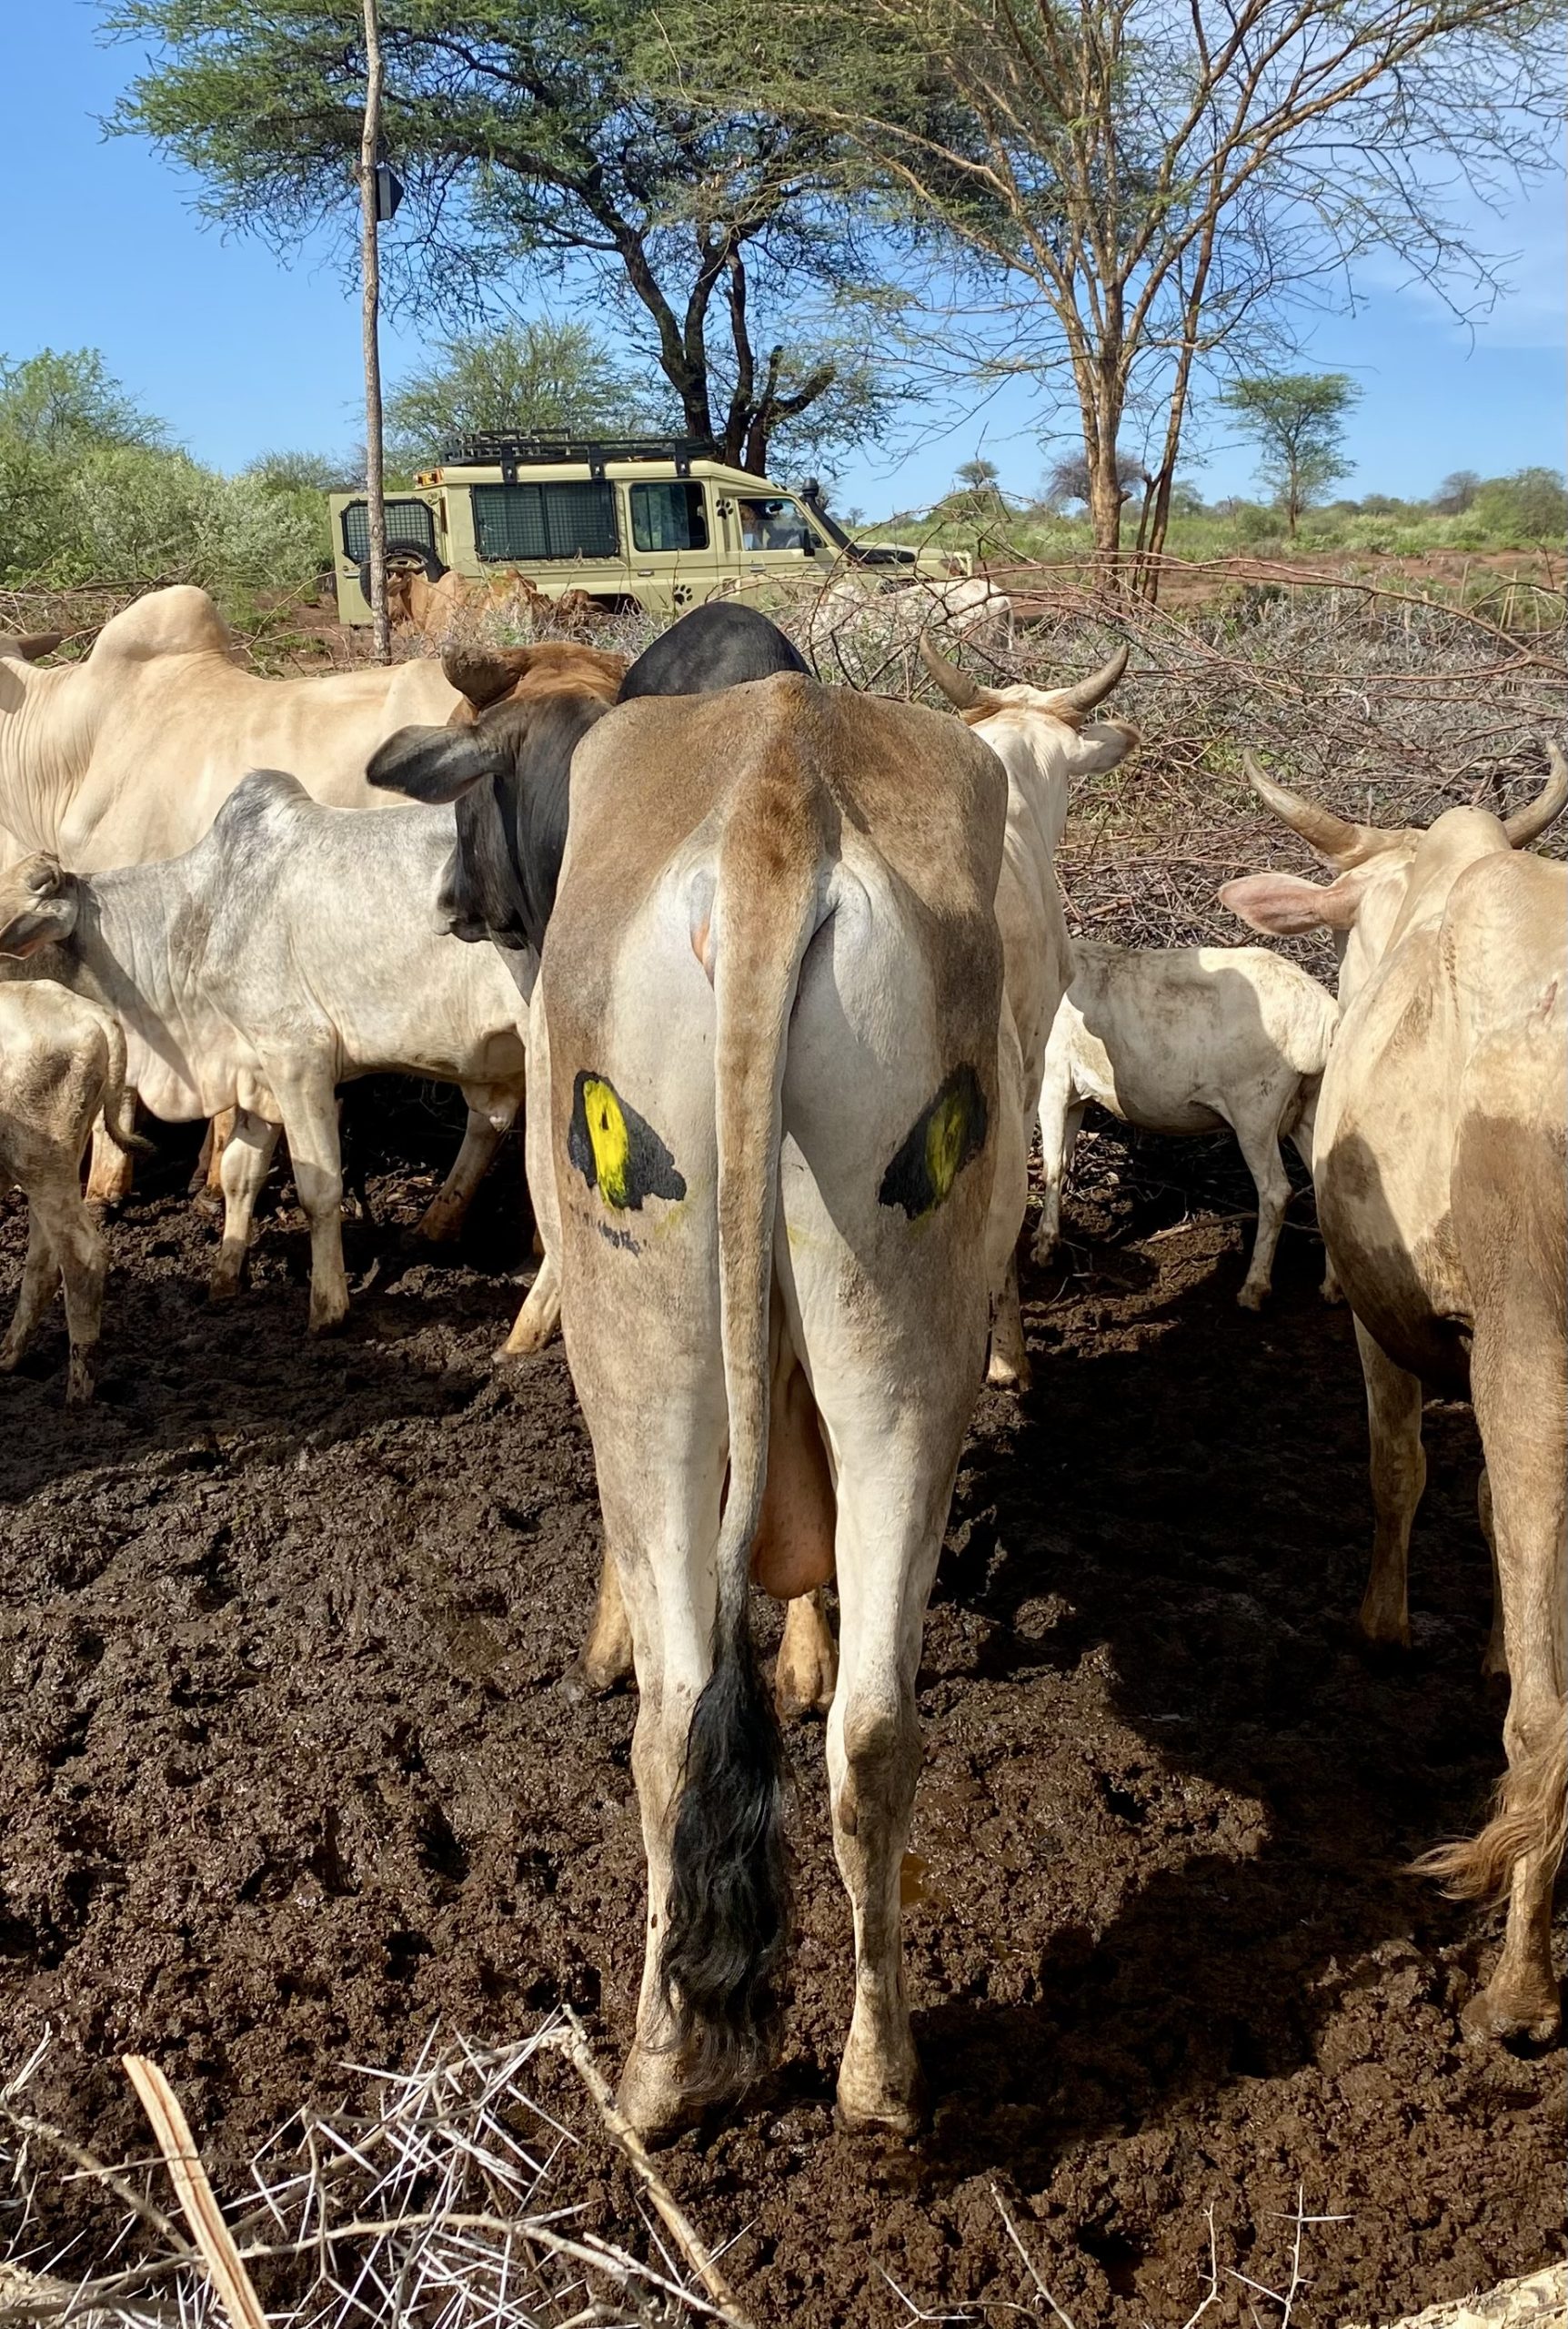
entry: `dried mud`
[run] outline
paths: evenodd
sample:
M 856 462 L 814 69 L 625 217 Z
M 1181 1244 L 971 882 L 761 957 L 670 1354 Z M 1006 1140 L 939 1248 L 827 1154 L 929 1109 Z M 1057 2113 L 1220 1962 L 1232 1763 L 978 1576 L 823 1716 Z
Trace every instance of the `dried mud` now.
M 849 2005 L 849 1918 L 826 1837 L 819 1724 L 795 1730 L 800 1931 L 786 2055 L 766 2089 L 666 2155 L 668 2176 L 764 2324 L 891 2324 L 964 2305 L 1045 2311 L 997 2200 L 1056 2304 L 1077 2323 L 1177 2329 L 1202 2296 L 1211 2209 L 1220 2270 L 1282 2289 L 1299 2191 L 1309 2213 L 1295 2321 L 1380 2320 L 1534 2267 L 1562 2252 L 1563 2052 L 1530 2059 L 1466 2044 L 1456 2016 L 1495 1951 L 1501 1920 L 1449 1904 L 1401 1869 L 1420 1848 L 1473 1821 L 1500 1766 L 1500 1706 L 1479 1677 L 1490 1581 L 1473 1509 L 1477 1453 L 1468 1410 L 1428 1411 L 1431 1480 L 1413 1548 L 1414 1648 L 1379 1663 L 1352 1630 L 1370 1532 L 1360 1386 L 1348 1318 L 1321 1306 L 1316 1238 L 1288 1231 L 1268 1316 L 1236 1309 L 1250 1185 L 1212 1144 L 1136 1144 L 1102 1126 L 1060 1266 L 1025 1278 L 1036 1385 L 1023 1403 L 983 1396 L 960 1476 L 920 1677 L 927 1751 L 906 1874 L 909 1979 L 934 2110 L 914 2146 L 850 2140 L 833 2126 L 832 2080 Z M 631 1699 L 572 1706 L 557 1688 L 588 1618 L 599 1545 L 591 1461 L 559 1346 L 500 1380 L 488 1364 L 520 1296 L 520 1174 L 506 1154 L 457 1255 L 410 1260 L 401 1243 L 447 1145 L 433 1121 L 367 1164 L 375 1222 L 348 1226 L 350 1268 L 368 1279 L 340 1339 L 307 1339 L 303 1228 L 282 1205 L 263 1225 L 250 1294 L 228 1313 L 203 1301 L 212 1235 L 182 1194 L 190 1150 L 172 1136 L 116 1230 L 100 1402 L 84 1417 L 63 1412 L 59 1315 L 1 1397 L 0 2078 L 54 2032 L 32 2103 L 106 2157 L 146 2149 L 115 2058 L 151 2051 L 174 2079 L 220 2189 L 238 2190 L 253 2149 L 297 2107 L 337 2108 L 362 2089 L 347 2064 L 407 2063 L 433 2026 L 498 2038 L 570 1999 L 608 2059 L 626 2043 L 640 1953 L 640 1848 L 628 1760 Z M 620 2171 L 591 2135 L 574 2186 L 591 2227 L 642 2238 Z M 85 2187 L 60 2181 L 42 2196 L 45 2231 L 95 2233 Z M 1243 2282 L 1226 2277 L 1210 2319 L 1279 2318 Z M 15 1293 L 24 1235 L 15 1200 L 0 1221 L 0 1297 Z

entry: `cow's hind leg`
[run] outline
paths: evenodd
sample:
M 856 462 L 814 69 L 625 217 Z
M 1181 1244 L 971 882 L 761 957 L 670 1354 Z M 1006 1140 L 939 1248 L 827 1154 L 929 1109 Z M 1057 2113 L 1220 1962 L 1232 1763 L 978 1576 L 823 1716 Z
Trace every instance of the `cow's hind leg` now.
M 1407 1588 L 1408 1550 L 1412 1522 L 1425 1483 L 1426 1469 L 1421 1437 L 1422 1388 L 1419 1379 L 1394 1364 L 1358 1318 L 1354 1327 L 1365 1383 L 1370 1440 L 1370 1475 L 1374 1510 L 1374 1538 L 1371 1572 L 1359 1615 L 1360 1630 L 1372 1643 L 1410 1647 Z
M 106 1211 L 120 1205 L 130 1194 L 134 1176 L 133 1159 L 109 1136 L 100 1115 L 95 1122 L 92 1137 L 91 1161 L 85 1192 L 86 1202 Z M 126 1091 L 126 1117 L 134 1115 L 136 1095 Z
M 1483 1463 L 1479 1477 L 1477 1490 L 1477 1511 L 1479 1523 L 1488 1548 L 1492 1583 L 1492 1616 L 1487 1644 L 1483 1652 L 1482 1672 L 1488 1679 L 1506 1679 L 1509 1670 L 1504 1636 L 1503 1596 L 1499 1569 L 1490 1476 Z
M 327 1332 L 342 1323 L 350 1306 L 342 1244 L 342 1175 L 337 1102 L 329 1074 L 324 1070 L 319 1076 L 278 1074 L 271 1079 L 279 1103 L 299 1201 L 309 1225 L 312 1253 L 309 1328 L 312 1333 Z
M 33 1205 L 44 1219 L 61 1276 L 69 1341 L 65 1405 L 77 1406 L 89 1402 L 94 1393 L 95 1355 L 100 1337 L 107 1257 L 103 1239 L 78 1192 L 74 1174 L 67 1186 L 44 1193 Z
M 496 1355 L 498 1359 L 534 1353 L 545 1347 L 554 1334 L 559 1322 L 561 1304 L 558 1269 L 548 1250 L 537 1269 L 535 1279 L 508 1337 Z
M 29 1197 L 28 1238 L 21 1284 L 15 1308 L 0 1350 L 0 1372 L 12 1372 L 17 1366 L 27 1345 L 52 1300 L 60 1274 L 58 1258 L 41 1210 Z
M 1017 1253 L 1010 1258 L 992 1326 L 987 1381 L 993 1387 L 1027 1392 L 1031 1386 L 1031 1374 L 1022 1321 Z
M 1075 1100 L 1067 1078 L 1049 1071 L 1040 1098 L 1039 1117 L 1041 1146 L 1041 1213 L 1030 1252 L 1037 1265 L 1048 1265 L 1060 1240 L 1062 1206 L 1067 1177 L 1087 1109 L 1087 1101 Z
M 1568 1653 L 1565 1644 L 1564 1582 L 1568 1561 L 1568 1347 L 1542 1284 L 1503 1253 L 1498 1297 L 1479 1307 L 1471 1368 L 1473 1399 L 1488 1465 L 1511 1691 L 1503 1736 L 1509 1766 L 1492 1820 L 1473 1842 L 1434 1854 L 1429 1863 L 1462 1894 L 1483 1898 L 1506 1888 L 1509 1906 L 1503 1950 L 1490 1981 L 1464 2011 L 1465 2027 L 1475 2036 L 1550 2042 L 1560 2026 L 1560 1995 L 1552 1961 L 1552 1892 L 1568 1828 Z
M 602 1561 L 594 1610 L 587 1638 L 574 1663 L 561 1681 L 564 1693 L 572 1700 L 605 1694 L 629 1677 L 633 1670 L 633 1647 L 630 1628 L 614 1561 L 607 1553 Z
M 272 1163 L 280 1127 L 248 1110 L 237 1110 L 232 1114 L 231 1128 L 220 1156 L 220 1185 L 225 1209 L 223 1237 L 209 1281 L 208 1297 L 214 1304 L 234 1299 L 240 1289 L 251 1235 L 255 1208 Z
M 1268 1123 L 1235 1122 L 1232 1126 L 1257 1189 L 1259 1208 L 1257 1230 L 1248 1272 L 1236 1299 L 1241 1307 L 1261 1309 L 1271 1292 L 1273 1261 L 1290 1196 L 1290 1185 L 1280 1150 L 1278 1121 L 1272 1118 Z
M 514 1088 L 485 1086 L 463 1086 L 467 1107 L 467 1125 L 460 1149 L 446 1181 L 419 1222 L 417 1234 L 430 1243 L 447 1243 L 456 1240 L 478 1186 L 500 1143 L 515 1120 L 520 1096 Z

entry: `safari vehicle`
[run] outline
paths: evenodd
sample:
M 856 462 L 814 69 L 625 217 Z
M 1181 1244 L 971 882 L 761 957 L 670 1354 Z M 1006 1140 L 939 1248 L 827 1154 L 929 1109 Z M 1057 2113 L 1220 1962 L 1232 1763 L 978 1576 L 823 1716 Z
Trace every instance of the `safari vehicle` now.
M 779 586 L 850 567 L 889 568 L 939 580 L 970 572 L 967 553 L 924 551 L 899 545 L 857 546 L 829 513 L 815 480 L 790 490 L 722 461 L 715 446 L 695 439 L 583 439 L 565 435 L 483 435 L 467 438 L 408 491 L 386 499 L 388 569 L 421 571 L 433 582 L 448 570 L 481 585 L 516 575 L 552 598 L 575 589 L 611 611 L 638 607 L 665 620 L 716 595 L 788 596 Z M 364 495 L 336 494 L 329 500 L 339 616 L 346 624 L 369 623 L 368 506 Z

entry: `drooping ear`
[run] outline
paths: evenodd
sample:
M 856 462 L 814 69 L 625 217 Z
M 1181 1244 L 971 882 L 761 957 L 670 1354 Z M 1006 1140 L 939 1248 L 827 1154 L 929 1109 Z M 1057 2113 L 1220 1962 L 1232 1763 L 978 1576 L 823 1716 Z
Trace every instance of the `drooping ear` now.
M 43 633 L 0 637 L 0 655 L 27 662 L 35 662 L 51 653 L 62 643 L 62 633 Z
M 1349 929 L 1355 920 L 1365 883 L 1345 875 L 1332 884 L 1321 885 L 1288 873 L 1263 872 L 1228 882 L 1218 892 L 1219 902 L 1252 928 L 1274 935 L 1298 935 L 1317 928 Z
M 411 726 L 401 729 L 377 749 L 367 766 L 367 780 L 373 788 L 397 792 L 430 806 L 451 803 L 486 779 L 505 774 L 511 766 L 510 756 L 471 728 Z
M 482 710 L 508 695 L 527 672 L 536 655 L 533 647 L 493 648 L 466 642 L 448 645 L 442 656 L 442 669 L 448 681 L 477 710 Z

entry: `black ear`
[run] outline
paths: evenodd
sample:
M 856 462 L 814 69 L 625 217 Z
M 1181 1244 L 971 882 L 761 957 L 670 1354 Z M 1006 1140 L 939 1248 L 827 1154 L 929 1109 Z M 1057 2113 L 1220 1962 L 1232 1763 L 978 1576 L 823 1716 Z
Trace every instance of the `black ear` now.
M 398 731 L 377 749 L 367 766 L 367 777 L 370 786 L 400 793 L 431 806 L 453 802 L 484 780 L 508 772 L 511 756 L 467 728 L 411 726 Z

